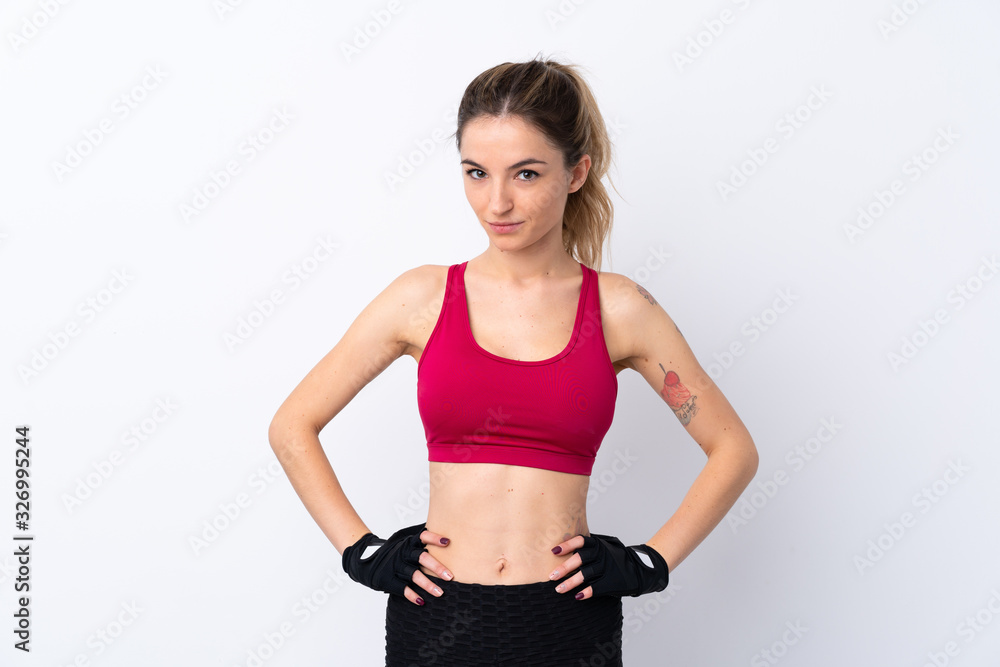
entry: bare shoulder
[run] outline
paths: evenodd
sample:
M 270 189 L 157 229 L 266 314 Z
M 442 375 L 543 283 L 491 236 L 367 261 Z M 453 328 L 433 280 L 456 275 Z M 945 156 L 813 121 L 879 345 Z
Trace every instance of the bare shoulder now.
M 404 271 L 395 278 L 386 289 L 392 294 L 401 298 L 409 298 L 413 301 L 432 291 L 439 282 L 443 285 L 449 267 L 429 264 L 425 264 Z
M 413 355 L 422 350 L 439 315 L 443 300 L 449 266 L 426 264 L 409 269 L 400 274 L 385 290 L 381 296 L 384 307 L 392 310 L 393 329 L 397 332 L 397 340 L 404 345 L 403 354 Z
M 669 331 L 679 335 L 679 329 L 653 294 L 642 285 L 624 275 L 611 272 L 598 273 L 602 320 L 609 352 L 618 367 L 636 369 L 635 358 L 645 352 L 644 341 Z

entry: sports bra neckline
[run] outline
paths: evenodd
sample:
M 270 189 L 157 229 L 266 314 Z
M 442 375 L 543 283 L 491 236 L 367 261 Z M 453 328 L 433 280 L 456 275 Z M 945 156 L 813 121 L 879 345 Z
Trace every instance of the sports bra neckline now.
M 500 356 L 485 349 L 476 342 L 472 332 L 468 304 L 468 298 L 465 286 L 465 271 L 468 260 L 459 265 L 456 282 L 461 289 L 463 297 L 460 301 L 466 335 L 473 348 L 486 357 L 505 363 L 526 366 L 540 366 L 555 362 L 566 356 L 574 347 L 578 339 L 584 314 L 588 285 L 590 278 L 585 265 L 579 263 L 583 278 L 580 289 L 573 329 L 569 341 L 563 349 L 555 355 L 549 358 L 540 360 L 516 360 Z

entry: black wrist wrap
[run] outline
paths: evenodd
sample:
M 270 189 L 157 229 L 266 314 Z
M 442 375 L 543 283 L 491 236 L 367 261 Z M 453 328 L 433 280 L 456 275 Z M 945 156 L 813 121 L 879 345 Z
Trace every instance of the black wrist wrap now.
M 663 557 L 654 549 L 644 544 L 626 547 L 617 537 L 593 534 L 584 537 L 584 546 L 575 551 L 581 556 L 582 564 L 580 571 L 584 577 L 584 581 L 580 588 L 592 587 L 593 595 L 639 596 L 646 593 L 663 590 L 667 587 L 669 579 L 669 569 Z M 646 553 L 653 563 L 652 567 L 647 566 L 636 552 Z
M 395 531 L 388 539 L 384 540 L 369 532 L 354 544 L 344 550 L 342 557 L 343 569 L 351 579 L 373 589 L 403 596 L 405 587 L 411 583 L 413 574 L 419 567 L 419 556 L 425 549 L 419 535 L 425 530 L 425 523 Z M 361 558 L 368 546 L 377 546 L 377 550 L 366 558 Z

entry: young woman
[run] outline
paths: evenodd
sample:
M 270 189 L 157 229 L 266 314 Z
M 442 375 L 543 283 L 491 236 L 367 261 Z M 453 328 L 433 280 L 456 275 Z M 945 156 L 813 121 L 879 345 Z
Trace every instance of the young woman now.
M 612 221 L 612 203 L 601 181 L 608 168 L 611 146 L 601 115 L 587 84 L 573 67 L 539 59 L 493 67 L 471 81 L 460 104 L 456 135 L 467 198 L 490 243 L 482 254 L 453 266 L 424 265 L 402 273 L 359 314 L 342 338 L 293 391 L 274 416 L 268 437 L 297 494 L 339 553 L 352 579 L 389 594 L 386 619 L 387 665 L 621 665 L 622 598 L 664 590 L 671 573 L 723 518 L 757 471 L 757 449 L 737 413 L 697 361 L 679 329 L 650 292 L 623 275 L 597 271 Z M 403 354 L 416 359 L 418 405 L 427 437 L 431 487 L 427 521 L 382 539 L 372 534 L 343 493 L 317 435 L 367 383 Z M 627 547 L 615 537 L 590 533 L 586 513 L 587 488 L 595 457 L 614 415 L 618 372 L 637 371 L 662 398 L 709 458 L 678 509 L 646 543 Z

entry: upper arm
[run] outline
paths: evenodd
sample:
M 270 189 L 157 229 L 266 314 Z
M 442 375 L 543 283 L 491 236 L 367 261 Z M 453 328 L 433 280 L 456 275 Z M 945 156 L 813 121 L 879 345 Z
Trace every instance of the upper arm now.
M 273 442 L 279 431 L 294 426 L 308 426 L 319 432 L 331 420 L 372 380 L 409 349 L 409 325 L 413 314 L 430 286 L 431 267 L 425 265 L 406 271 L 395 279 L 364 308 L 337 343 L 309 372 L 280 406 L 271 423 L 270 434 Z
M 644 288 L 627 277 L 618 278 L 626 284 L 615 290 L 617 302 L 615 306 L 617 323 L 625 334 L 625 347 L 627 355 L 622 365 L 637 371 L 675 414 L 687 431 L 708 455 L 718 444 L 735 439 L 750 441 L 749 433 L 734 409 L 714 381 L 700 365 L 682 333 L 655 297 Z

